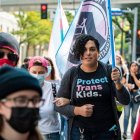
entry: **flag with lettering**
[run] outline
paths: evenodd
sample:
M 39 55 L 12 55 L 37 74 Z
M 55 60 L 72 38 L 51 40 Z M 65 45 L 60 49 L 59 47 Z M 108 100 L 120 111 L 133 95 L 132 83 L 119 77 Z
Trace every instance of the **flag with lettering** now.
M 97 39 L 99 41 L 100 45 L 100 55 L 99 60 L 101 60 L 103 62 L 107 63 L 111 54 L 110 37 L 109 19 L 108 6 L 108 0 L 96 1 L 98 0 L 86 0 L 82 1 L 80 6 L 74 19 L 60 47 L 57 53 L 56 54 L 56 62 L 59 70 L 62 76 L 64 74 L 66 70 L 72 66 L 76 65 L 80 63 L 80 61 L 75 60 L 73 52 L 73 47 L 76 39 L 79 35 L 83 34 L 87 34 L 91 35 Z

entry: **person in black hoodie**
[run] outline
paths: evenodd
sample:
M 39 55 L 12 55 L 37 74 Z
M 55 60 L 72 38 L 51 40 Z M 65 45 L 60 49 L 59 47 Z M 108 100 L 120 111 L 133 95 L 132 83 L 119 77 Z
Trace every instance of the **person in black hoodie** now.
M 7 64 L 14 67 L 17 65 L 19 58 L 19 44 L 18 42 L 13 35 L 8 33 L 2 32 L 0 32 L 0 67 L 4 65 L 5 64 Z

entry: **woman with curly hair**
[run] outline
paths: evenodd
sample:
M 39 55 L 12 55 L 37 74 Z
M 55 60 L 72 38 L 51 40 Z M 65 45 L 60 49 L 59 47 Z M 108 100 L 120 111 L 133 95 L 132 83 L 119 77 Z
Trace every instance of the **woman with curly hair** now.
M 81 64 L 76 67 L 73 67 L 66 72 L 63 77 L 61 83 L 57 96 L 58 97 L 62 97 L 66 98 L 70 100 L 70 104 L 64 105 L 62 107 L 60 101 L 56 102 L 56 110 L 62 114 L 67 116 L 69 119 L 69 140 L 121 140 L 120 128 L 117 115 L 116 105 L 115 98 L 118 98 L 119 102 L 126 105 L 129 103 L 130 99 L 129 93 L 124 86 L 120 83 L 120 74 L 119 70 L 101 62 L 98 60 L 99 56 L 99 43 L 97 39 L 90 35 L 84 35 L 79 36 L 76 40 L 74 47 L 74 53 L 77 60 L 81 60 Z

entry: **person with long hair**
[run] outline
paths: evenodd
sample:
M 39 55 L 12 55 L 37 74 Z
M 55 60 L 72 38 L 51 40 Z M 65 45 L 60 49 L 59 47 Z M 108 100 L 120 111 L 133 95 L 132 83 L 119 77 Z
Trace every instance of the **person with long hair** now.
M 128 73 L 128 69 L 126 64 L 125 64 L 124 60 L 120 54 L 116 54 L 116 63 L 117 69 L 118 67 L 120 71 L 122 76 L 123 76 Z
M 43 94 L 42 98 L 45 99 L 45 103 L 44 104 L 40 109 L 40 119 L 38 125 L 39 129 L 46 140 L 60 140 L 60 123 L 58 113 L 54 110 L 54 106 L 53 101 L 55 97 L 54 93 L 53 92 L 52 83 L 49 81 L 45 80 L 46 76 L 48 72 L 48 68 L 49 64 L 47 60 L 44 57 L 40 56 L 35 56 L 30 59 L 28 67 L 29 73 L 37 79 L 38 79 L 39 82 L 43 92 Z M 56 89 L 57 91 L 57 86 Z
M 54 65 L 52 60 L 48 57 L 45 56 L 44 58 L 48 61 L 48 65 L 47 67 L 48 71 L 46 77 L 46 81 L 48 81 L 53 82 L 51 83 L 59 88 L 60 84 L 60 81 L 58 80 L 56 80 L 55 71 Z M 60 114 L 61 126 L 61 130 L 60 132 L 61 136 L 61 140 L 66 140 L 67 134 L 67 118 L 64 116 Z M 61 105 L 64 105 L 69 103 L 69 100 L 65 98 L 57 98 L 57 99 L 55 98 L 54 102 L 53 100 L 54 103 L 59 102 L 61 102 Z M 56 90 L 55 92 L 57 92 Z
M 48 61 L 48 67 L 47 65 L 48 72 L 47 72 L 45 80 L 56 80 L 55 70 L 53 62 L 50 58 L 45 56 L 44 58 Z
M 14 68 L 6 65 L 1 68 L 0 69 L 0 140 L 43 140 L 40 133 L 37 129 L 37 126 L 39 118 L 39 108 L 42 104 L 43 106 L 44 100 L 40 98 L 42 95 L 42 91 L 38 81 L 27 72 L 24 70 L 18 68 Z
M 136 121 L 138 106 L 139 108 L 139 103 L 136 103 L 135 101 L 135 97 L 138 93 L 138 90 L 140 86 L 140 74 L 138 72 L 138 63 L 135 61 L 131 62 L 131 63 L 129 67 L 129 74 L 125 75 L 122 80 L 122 81 L 128 89 L 130 92 L 131 97 L 131 101 L 128 105 L 124 107 L 124 129 L 123 138 L 126 139 L 127 139 L 127 131 L 129 120 L 130 115 L 131 117 L 131 133 L 133 136 L 133 133 Z

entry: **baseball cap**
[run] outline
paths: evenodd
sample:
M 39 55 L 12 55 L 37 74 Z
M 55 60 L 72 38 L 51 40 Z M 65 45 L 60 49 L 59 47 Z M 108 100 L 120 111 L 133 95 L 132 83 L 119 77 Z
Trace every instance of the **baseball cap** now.
M 42 64 L 39 66 L 42 66 L 46 68 L 47 70 L 47 67 L 49 64 L 47 60 L 43 57 L 39 56 L 36 56 L 32 57 L 29 61 L 29 63 L 28 68 L 32 68 L 30 67 L 37 65 L 37 63 Z

